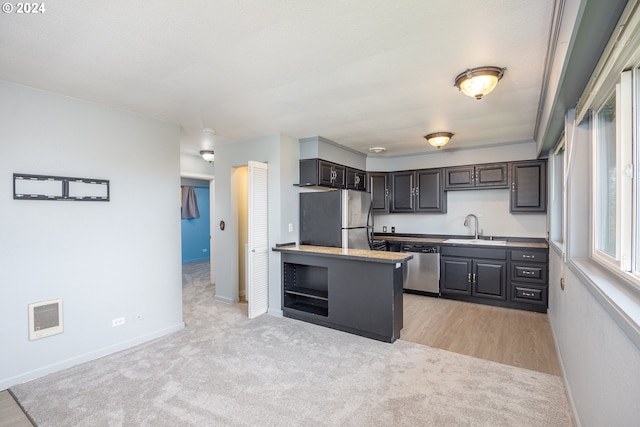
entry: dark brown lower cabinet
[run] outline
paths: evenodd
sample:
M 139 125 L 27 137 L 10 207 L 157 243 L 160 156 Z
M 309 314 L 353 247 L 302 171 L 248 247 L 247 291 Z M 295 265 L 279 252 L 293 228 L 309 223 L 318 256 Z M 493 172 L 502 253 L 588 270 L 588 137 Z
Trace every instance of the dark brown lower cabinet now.
M 450 299 L 546 313 L 548 305 L 548 249 L 514 249 L 483 247 L 471 247 L 467 245 L 442 245 L 441 250 L 441 260 L 440 289 L 441 297 Z
M 444 295 L 453 295 L 486 298 L 501 300 L 506 300 L 507 268 L 507 262 L 498 260 L 477 259 L 443 256 L 441 260 L 441 293 Z
M 288 252 L 285 247 L 281 250 L 282 278 L 282 308 L 284 316 L 387 342 L 393 342 L 399 338 L 403 323 L 403 269 L 401 263 L 380 259 L 351 256 L 316 254 L 312 252 L 296 251 Z

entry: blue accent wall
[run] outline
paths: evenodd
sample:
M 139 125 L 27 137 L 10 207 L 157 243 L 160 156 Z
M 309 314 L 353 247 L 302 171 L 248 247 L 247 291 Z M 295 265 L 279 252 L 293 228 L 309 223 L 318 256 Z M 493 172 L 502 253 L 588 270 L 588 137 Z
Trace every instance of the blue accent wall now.
M 210 214 L 209 191 L 209 187 L 195 187 L 196 196 L 200 217 L 193 219 L 181 219 L 181 225 L 182 247 L 182 264 L 206 260 L 210 259 Z

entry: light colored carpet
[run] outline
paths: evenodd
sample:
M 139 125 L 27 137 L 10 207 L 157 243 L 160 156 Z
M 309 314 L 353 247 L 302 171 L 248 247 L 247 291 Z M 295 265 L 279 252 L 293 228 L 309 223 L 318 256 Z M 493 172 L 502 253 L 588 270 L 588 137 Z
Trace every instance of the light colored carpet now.
M 251 321 L 246 318 L 246 304 L 227 305 L 213 300 L 213 287 L 201 272 L 184 272 L 185 329 L 166 337 L 14 387 L 12 391 L 38 426 L 276 426 L 429 426 L 465 425 L 482 426 L 571 426 L 572 422 L 562 382 L 559 377 L 487 361 L 399 340 L 391 345 L 294 320 L 265 315 Z

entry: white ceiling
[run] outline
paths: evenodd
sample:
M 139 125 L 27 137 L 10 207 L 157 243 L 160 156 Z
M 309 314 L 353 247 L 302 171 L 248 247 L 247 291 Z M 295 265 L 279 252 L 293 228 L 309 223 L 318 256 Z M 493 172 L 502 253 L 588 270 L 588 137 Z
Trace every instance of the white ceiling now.
M 11 81 L 156 117 L 182 126 L 181 152 L 193 154 L 211 145 L 201 139 L 202 127 L 215 128 L 214 146 L 280 132 L 299 139 L 319 135 L 366 154 L 371 146 L 387 146 L 387 156 L 435 150 L 422 137 L 429 132 L 449 131 L 455 134 L 447 149 L 533 140 L 555 0 L 230 0 L 204 1 L 58 0 L 44 3 L 46 10 L 43 14 L 1 14 L 0 19 L 0 79 Z M 468 68 L 487 65 L 508 67 L 496 90 L 479 101 L 465 96 L 452 85 L 456 75 Z

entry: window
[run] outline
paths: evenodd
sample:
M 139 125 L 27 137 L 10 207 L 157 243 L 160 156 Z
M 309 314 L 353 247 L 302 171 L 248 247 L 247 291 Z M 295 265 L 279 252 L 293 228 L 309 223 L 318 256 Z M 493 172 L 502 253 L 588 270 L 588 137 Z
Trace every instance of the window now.
M 616 96 L 614 92 L 595 115 L 595 154 L 594 158 L 595 168 L 595 227 L 596 231 L 595 240 L 595 250 L 617 261 L 617 224 L 616 217 L 617 213 L 616 192 L 617 181 L 616 174 Z
M 562 245 L 564 241 L 564 215 L 565 209 L 564 205 L 565 201 L 565 139 L 563 135 L 553 151 L 553 154 L 550 159 L 551 177 L 550 218 L 550 224 L 549 228 L 550 234 L 550 240 L 557 244 Z
M 632 281 L 639 285 L 640 247 L 640 212 L 638 208 L 639 184 L 632 179 L 633 157 L 635 152 L 637 166 L 640 129 L 640 116 L 638 110 L 640 103 L 640 97 L 638 89 L 640 81 L 640 68 L 633 71 L 626 71 L 621 74 L 615 89 L 606 99 L 594 115 L 594 140 L 593 163 L 594 168 L 592 210 L 593 214 L 592 255 L 595 260 L 616 272 L 627 276 Z

